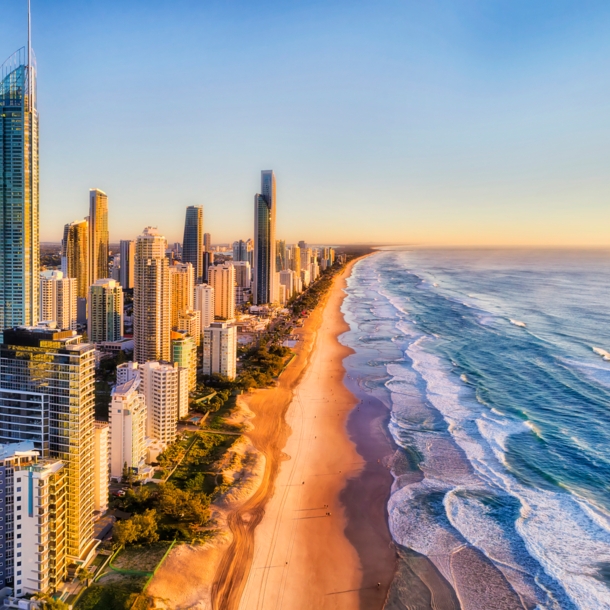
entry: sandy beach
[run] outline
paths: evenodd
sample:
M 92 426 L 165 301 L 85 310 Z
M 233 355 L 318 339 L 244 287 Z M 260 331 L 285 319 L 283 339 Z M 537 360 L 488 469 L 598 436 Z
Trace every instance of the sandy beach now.
M 348 328 L 340 311 L 345 281 L 352 269 L 348 266 L 342 276 L 337 278 L 324 304 L 313 311 L 302 332 L 302 345 L 296 360 L 282 376 L 278 389 L 257 391 L 245 399 L 255 415 L 254 430 L 250 433 L 253 443 L 267 458 L 267 475 L 257 494 L 238 511 L 231 523 L 236 542 L 234 549 L 225 554 L 228 565 L 216 598 L 216 608 L 264 609 L 271 608 L 358 608 L 365 599 L 367 608 L 382 608 L 394 573 L 395 557 L 385 519 L 385 503 L 392 480 L 387 468 L 377 461 L 387 452 L 387 440 L 379 451 L 368 450 L 367 478 L 350 491 L 346 484 L 358 480 L 367 465 L 346 428 L 348 416 L 359 401 L 345 387 L 342 360 L 352 351 L 338 343 L 337 337 Z

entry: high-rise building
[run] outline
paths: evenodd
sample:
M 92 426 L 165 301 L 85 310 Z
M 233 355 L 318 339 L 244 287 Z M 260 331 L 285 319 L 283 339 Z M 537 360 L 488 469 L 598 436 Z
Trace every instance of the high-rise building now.
M 200 317 L 201 333 L 214 321 L 214 288 L 208 284 L 200 284 L 195 287 L 195 309 L 200 312 Z
M 36 68 L 28 36 L 28 47 L 18 50 L 0 66 L 0 300 L 0 330 L 20 325 L 35 325 L 39 319 L 39 164 L 38 115 L 36 99 Z
M 109 426 L 108 422 L 100 421 L 95 421 L 94 426 L 94 510 L 98 513 L 104 514 L 108 511 L 109 488 Z
M 193 309 L 194 295 L 194 269 L 191 262 L 175 264 L 169 267 L 171 308 L 171 329 L 177 328 L 179 316 L 184 313 Z
M 286 292 L 286 300 L 288 300 L 294 296 L 296 292 L 295 272 L 291 269 L 281 271 L 279 275 L 279 281 L 281 285 L 285 286 Z
M 253 269 L 254 265 L 254 243 L 253 239 L 249 238 L 246 242 L 246 250 L 247 256 L 246 260 L 250 263 L 251 268 Z
M 119 341 L 123 336 L 123 292 L 119 283 L 111 279 L 99 279 L 90 287 L 88 308 L 89 312 L 88 321 L 88 337 L 89 341 L 96 344 L 108 341 Z
M 134 335 L 134 360 L 142 363 L 160 360 L 170 361 L 170 332 L 171 312 L 169 270 L 168 260 L 165 256 L 166 240 L 155 228 L 147 227 L 136 241 L 134 280 L 134 319 L 133 323 Z
M 236 375 L 236 360 L 237 332 L 235 326 L 219 322 L 214 322 L 209 327 L 204 330 L 203 363 L 203 375 L 210 375 L 218 374 L 226 377 L 230 379 L 234 379 Z
M 248 244 L 245 240 L 241 240 L 233 242 L 232 247 L 232 259 L 234 262 L 243 261 L 248 261 Z
M 204 245 L 205 251 L 209 252 L 213 251 L 212 250 L 211 233 L 204 233 Z
M 67 554 L 73 558 L 81 558 L 90 552 L 93 532 L 94 490 L 94 410 L 95 351 L 93 345 L 80 343 L 81 337 L 73 331 L 59 331 L 41 327 L 21 328 L 4 330 L 4 342 L 0 349 L 0 442 L 32 440 L 43 456 L 63 460 L 66 466 L 67 486 Z
M 301 269 L 301 249 L 297 246 L 292 245 L 290 249 L 291 256 L 290 261 L 290 269 L 294 271 L 295 273 L 299 274 Z
M 35 450 L 34 443 L 30 441 L 25 441 L 0 445 L 0 479 L 2 483 L 0 487 L 0 505 L 3 509 L 0 519 L 1 528 L 0 533 L 0 588 L 9 587 L 14 588 L 14 581 L 15 521 L 12 514 L 8 517 L 8 507 L 15 506 L 14 497 L 15 485 L 14 470 L 21 465 L 25 466 L 37 461 L 40 452 Z
M 283 240 L 276 240 L 276 271 L 281 271 L 287 269 L 288 260 L 287 259 L 287 255 L 286 242 Z M 245 260 L 244 258 L 240 260 Z
M 199 282 L 203 281 L 204 268 L 203 263 L 203 253 L 205 249 L 203 227 L 203 206 L 187 206 L 186 213 L 182 251 L 182 263 L 191 263 L 193 268 L 195 280 Z
M 176 438 L 181 383 L 188 385 L 188 375 L 186 371 L 181 371 L 177 364 L 170 364 L 154 361 L 150 361 L 140 366 L 141 382 L 147 409 L 147 436 L 168 444 L 173 443 Z
M 14 590 L 17 597 L 42 592 L 51 592 L 57 590 L 64 579 L 67 571 L 65 534 L 70 514 L 65 510 L 69 505 L 69 490 L 65 464 L 60 460 L 47 459 L 34 463 L 15 465 L 13 475 L 13 483 L 16 494 L 15 502 L 6 505 L 7 520 L 11 515 L 17 529 L 15 537 L 16 554 L 13 571 Z
M 251 288 L 251 268 L 249 262 L 245 261 L 231 262 L 230 264 L 234 267 L 235 271 L 235 279 L 237 287 L 242 288 L 248 290 Z
M 214 288 L 214 314 L 216 318 L 228 320 L 234 319 L 235 315 L 235 267 L 229 263 L 227 264 L 213 266 L 208 270 L 209 284 Z
M 89 283 L 93 284 L 99 279 L 104 279 L 108 277 L 109 251 L 108 210 L 108 199 L 106 193 L 98 189 L 90 189 L 89 200 Z
M 65 225 L 62 243 L 62 255 L 61 259 L 62 271 L 65 277 L 75 278 L 77 283 L 77 297 L 83 299 L 88 298 L 89 280 L 89 231 L 87 219 L 70 223 Z
M 40 314 L 41 320 L 46 322 L 55 321 L 59 330 L 77 330 L 77 292 L 76 279 L 64 277 L 62 271 L 45 271 L 40 273 Z
M 110 474 L 113 479 L 121 480 L 125 466 L 137 475 L 139 470 L 144 467 L 146 456 L 146 445 L 145 441 L 147 412 L 144 394 L 139 392 L 140 381 L 138 376 L 124 383 L 119 384 L 113 389 L 110 410 Z
M 273 303 L 275 291 L 274 289 L 276 266 L 275 226 L 276 218 L 276 183 L 273 171 L 267 170 L 261 172 L 261 193 L 255 195 L 254 244 L 253 289 L 253 301 L 255 305 Z
M 172 332 L 172 362 L 178 365 L 178 367 L 187 371 L 188 385 L 187 383 L 188 392 L 195 390 L 197 379 L 197 350 L 194 339 L 185 332 Z M 178 418 L 188 415 L 188 394 L 179 401 L 182 408 L 179 408 Z M 185 409 L 183 405 L 187 405 Z
M 194 342 L 197 347 L 201 344 L 201 337 L 202 333 L 201 326 L 201 314 L 199 310 L 189 310 L 179 314 L 177 324 L 175 330 L 179 332 L 184 332 L 193 338 Z
M 135 247 L 135 241 L 131 240 L 120 240 L 120 257 L 119 280 L 121 285 L 124 290 L 129 289 L 133 289 L 134 285 L 134 269 Z

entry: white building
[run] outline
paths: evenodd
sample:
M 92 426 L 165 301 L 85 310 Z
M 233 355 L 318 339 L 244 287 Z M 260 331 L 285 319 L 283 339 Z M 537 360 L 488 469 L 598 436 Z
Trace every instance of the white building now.
M 109 483 L 109 432 L 110 430 L 108 422 L 96 421 L 94 425 L 94 511 L 104 514 L 108 509 Z
M 286 292 L 286 300 L 288 300 L 294 296 L 296 289 L 295 283 L 296 275 L 293 270 L 287 269 L 289 270 L 284 270 L 279 273 L 279 284 L 285 286 Z
M 40 321 L 55 321 L 59 330 L 77 330 L 77 280 L 73 278 L 68 278 L 60 271 L 43 271 L 40 275 Z
M 201 328 L 201 312 L 198 310 L 190 310 L 179 313 L 177 323 L 175 330 L 179 332 L 184 332 L 193 338 L 196 346 L 200 346 L 202 333 Z
M 181 371 L 177 364 L 162 363 L 157 361 L 148 361 L 140 367 L 141 382 L 146 404 L 147 414 L 146 436 L 157 439 L 165 443 L 170 444 L 174 442 L 176 438 L 178 416 L 180 409 L 180 393 L 182 376 L 187 377 L 187 373 Z
M 200 320 L 202 335 L 205 328 L 207 328 L 214 320 L 214 288 L 208 284 L 200 284 L 195 287 L 195 309 L 200 312 Z
M 135 378 L 139 378 L 140 373 L 138 363 L 130 361 L 122 364 L 118 365 L 116 371 L 116 380 L 117 386 L 126 383 L 131 380 Z
M 12 511 L 12 520 L 16 525 L 15 557 L 13 571 L 14 584 L 13 588 L 16 596 L 53 591 L 58 588 L 66 573 L 65 527 L 68 512 L 66 508 L 67 478 L 63 462 L 59 460 L 46 460 L 34 464 L 15 467 L 13 475 L 14 479 L 15 500 L 14 504 L 6 506 L 7 516 Z
M 89 288 L 88 311 L 88 339 L 90 343 L 113 342 L 123 338 L 123 291 L 118 281 L 111 279 L 99 279 Z
M 145 441 L 147 412 L 144 395 L 139 392 L 140 379 L 136 377 L 121 385 L 117 385 L 113 391 L 110 409 L 110 474 L 113 479 L 121 480 L 125 465 L 129 468 L 134 469 L 136 474 L 145 465 L 146 451 L 146 445 Z
M 233 380 L 236 375 L 236 362 L 237 330 L 235 326 L 225 323 L 215 322 L 205 329 L 204 334 L 203 359 L 203 374 L 208 375 L 219 374 Z
M 224 265 L 213 266 L 209 268 L 208 273 L 209 284 L 214 288 L 214 312 L 215 318 L 226 320 L 232 320 L 235 316 L 235 289 L 236 285 L 235 278 L 235 267 L 231 264 L 222 264 Z

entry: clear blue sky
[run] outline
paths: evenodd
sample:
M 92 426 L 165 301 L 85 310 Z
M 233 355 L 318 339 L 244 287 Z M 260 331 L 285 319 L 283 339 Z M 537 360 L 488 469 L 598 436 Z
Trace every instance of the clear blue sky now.
M 97 186 L 109 194 L 111 240 L 136 236 L 146 224 L 157 225 L 170 241 L 181 240 L 185 205 L 204 204 L 206 227 L 216 243 L 252 235 L 252 203 L 262 169 L 275 169 L 278 182 L 278 237 L 313 242 L 394 242 L 460 244 L 610 244 L 610 2 L 579 0 L 326 0 L 322 1 L 110 0 L 33 0 L 33 44 L 37 55 L 41 145 L 41 239 L 60 240 L 63 223 L 86 216 L 88 189 Z M 26 0 L 0 0 L 0 55 L 7 57 L 26 41 Z

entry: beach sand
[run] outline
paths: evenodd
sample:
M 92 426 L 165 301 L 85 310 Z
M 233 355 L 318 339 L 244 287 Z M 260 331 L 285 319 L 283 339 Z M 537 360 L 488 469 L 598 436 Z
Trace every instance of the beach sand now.
M 309 608 L 382 608 L 395 570 L 396 555 L 387 527 L 385 507 L 392 479 L 386 466 L 381 463 L 390 446 L 381 426 L 379 412 L 369 415 L 377 433 L 366 444 L 367 464 L 351 439 L 346 427 L 348 417 L 358 401 L 343 383 L 345 372 L 342 361 L 352 351 L 339 343 L 337 336 L 349 329 L 340 311 L 346 278 L 351 270 L 351 265 L 335 281 L 325 303 L 313 312 L 302 331 L 302 342 L 296 359 L 281 377 L 278 389 L 256 391 L 245 399 L 255 415 L 254 428 L 249 434 L 254 444 L 267 458 L 268 476 L 256 495 L 241 508 L 230 522 L 237 543 L 225 556 L 227 565 L 220 569 L 215 608 L 246 610 L 280 608 L 294 610 Z

